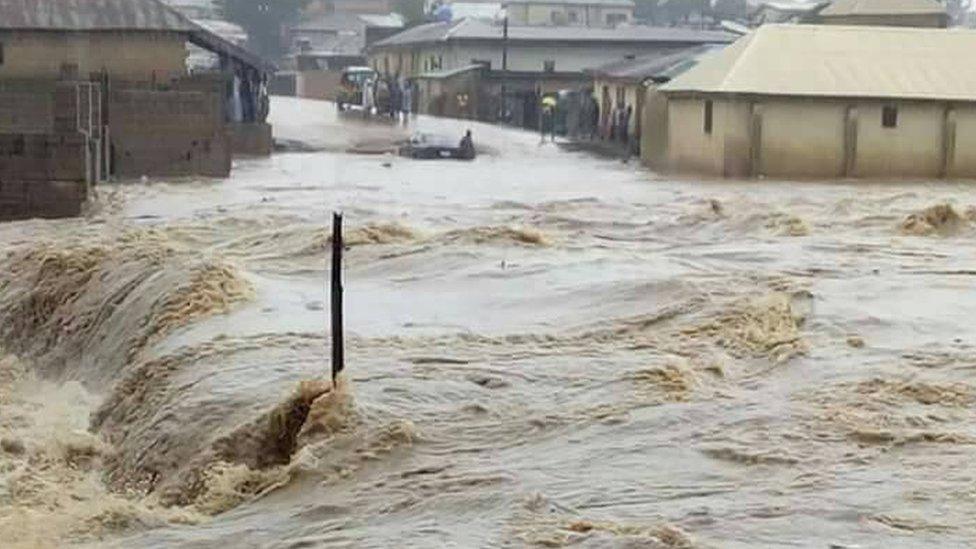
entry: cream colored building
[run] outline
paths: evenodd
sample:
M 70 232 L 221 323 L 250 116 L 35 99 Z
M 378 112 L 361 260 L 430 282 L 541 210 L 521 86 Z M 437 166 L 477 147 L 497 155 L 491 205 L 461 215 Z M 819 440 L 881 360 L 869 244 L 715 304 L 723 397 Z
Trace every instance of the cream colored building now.
M 151 80 L 154 74 L 160 80 L 186 72 L 187 49 L 185 36 L 179 33 L 146 31 L 135 32 L 117 31 L 98 33 L 70 33 L 26 30 L 0 31 L 0 46 L 3 58 L 0 64 L 0 78 L 75 78 L 106 70 L 111 77 L 135 80 Z
M 48 78 L 87 79 L 91 74 L 105 72 L 111 77 L 127 80 L 142 80 L 161 79 L 186 73 L 187 43 L 194 34 L 208 34 L 171 8 L 156 0 L 33 0 L 29 2 L 0 1 L 0 79 Z
M 765 25 L 720 52 L 704 57 L 696 67 L 657 89 L 649 91 L 645 103 L 665 106 L 645 110 L 642 158 L 656 169 L 728 177 L 827 178 L 976 177 L 976 65 L 971 54 L 976 50 L 976 31 L 885 27 L 859 27 L 796 25 Z
M 634 15 L 635 4 L 633 0 L 508 0 L 502 3 L 508 14 L 511 25 L 546 26 L 613 27 L 631 22 Z

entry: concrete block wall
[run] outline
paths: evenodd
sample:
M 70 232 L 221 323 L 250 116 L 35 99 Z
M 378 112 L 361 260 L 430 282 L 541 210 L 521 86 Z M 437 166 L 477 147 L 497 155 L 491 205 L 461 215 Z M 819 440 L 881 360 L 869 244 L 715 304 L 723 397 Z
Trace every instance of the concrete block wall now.
M 232 149 L 231 137 L 225 123 L 219 81 L 211 79 L 188 79 L 169 84 L 165 89 L 146 87 L 115 84 L 109 95 L 108 105 L 111 142 L 111 162 L 115 174 L 122 177 L 159 176 L 191 176 L 225 177 L 230 174 Z
M 272 129 L 271 125 L 266 123 L 234 123 L 229 126 L 232 138 L 232 149 L 234 154 L 249 156 L 270 156 L 273 146 Z
M 87 170 L 86 151 L 86 141 L 83 135 L 77 133 L 60 135 L 52 134 L 41 135 L 4 133 L 0 135 L 0 181 L 72 181 L 85 182 Z
M 73 217 L 79 215 L 87 198 L 87 188 L 84 182 L 70 181 L 27 181 L 2 179 L 0 183 L 0 222 L 33 218 L 56 218 Z
M 55 87 L 54 83 L 20 82 L 0 82 L 0 132 L 5 132 L 23 134 L 38 134 L 54 132 L 55 106 L 54 99 Z

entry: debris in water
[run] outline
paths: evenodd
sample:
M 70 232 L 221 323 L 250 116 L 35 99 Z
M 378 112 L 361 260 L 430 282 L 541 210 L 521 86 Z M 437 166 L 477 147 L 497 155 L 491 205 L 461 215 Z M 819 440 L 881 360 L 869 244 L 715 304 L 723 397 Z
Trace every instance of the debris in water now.
M 956 233 L 964 227 L 966 222 L 949 203 L 944 203 L 931 206 L 919 212 L 911 214 L 901 223 L 900 230 L 902 234 L 914 236 L 924 236 L 939 235 L 946 236 Z
M 766 224 L 766 228 L 770 229 L 778 236 L 784 236 L 795 237 L 808 236 L 810 232 L 809 226 L 801 219 L 793 215 L 785 214 L 775 214 L 769 218 Z
M 740 303 L 734 306 L 732 310 L 715 320 L 696 327 L 683 330 L 684 336 L 695 337 L 706 336 L 712 338 L 719 345 L 729 350 L 735 357 L 764 357 L 776 362 L 783 362 L 807 352 L 807 345 L 798 330 L 806 317 L 797 310 L 802 303 L 795 302 L 794 297 L 778 291 L 760 298 Z

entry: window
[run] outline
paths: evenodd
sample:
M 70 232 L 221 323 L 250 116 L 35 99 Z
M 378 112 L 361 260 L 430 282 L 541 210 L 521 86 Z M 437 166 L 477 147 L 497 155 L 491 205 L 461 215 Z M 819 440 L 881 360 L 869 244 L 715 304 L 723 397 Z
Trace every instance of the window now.
M 610 13 L 612 14 L 607 14 L 606 19 L 607 26 L 611 27 L 615 27 L 620 24 L 626 22 L 628 18 L 626 14 L 618 13 Z
M 543 64 L 544 72 L 550 72 L 550 73 L 555 71 L 555 61 L 553 60 L 546 60 Z
M 886 128 L 893 128 L 897 127 L 898 119 L 898 114 L 897 107 L 891 106 L 884 106 L 882 112 L 882 126 Z
M 486 69 L 491 70 L 492 63 L 491 60 L 477 59 L 471 59 L 471 65 L 480 65 Z
M 575 11 L 569 11 L 568 14 L 568 19 L 569 23 L 573 23 L 574 24 L 579 22 L 578 13 Z
M 711 100 L 706 100 L 704 106 L 704 133 L 708 134 L 712 134 L 713 122 L 713 104 Z

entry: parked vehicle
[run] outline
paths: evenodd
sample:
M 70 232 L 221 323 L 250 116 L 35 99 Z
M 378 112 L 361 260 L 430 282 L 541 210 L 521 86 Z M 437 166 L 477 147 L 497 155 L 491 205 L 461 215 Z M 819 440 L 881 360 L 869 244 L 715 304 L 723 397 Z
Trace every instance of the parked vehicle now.
M 339 89 L 337 94 L 336 101 L 339 110 L 343 111 L 352 106 L 361 107 L 363 98 L 363 89 L 365 85 L 370 84 L 378 77 L 377 72 L 370 67 L 358 66 L 351 66 L 343 69 L 340 79 Z
M 464 140 L 442 135 L 418 132 L 412 136 L 407 144 L 400 148 L 400 155 L 416 159 L 446 159 L 473 160 L 475 156 L 475 151 L 469 135 L 467 145 Z

